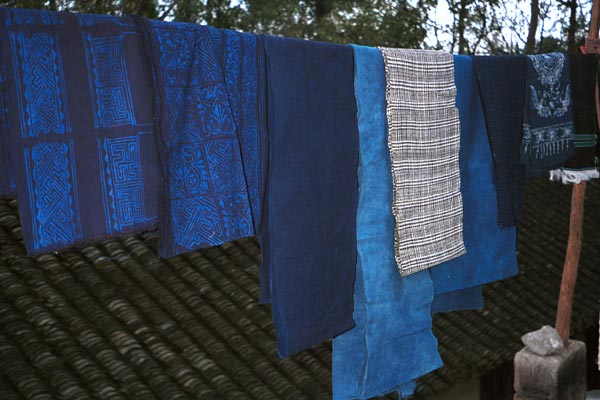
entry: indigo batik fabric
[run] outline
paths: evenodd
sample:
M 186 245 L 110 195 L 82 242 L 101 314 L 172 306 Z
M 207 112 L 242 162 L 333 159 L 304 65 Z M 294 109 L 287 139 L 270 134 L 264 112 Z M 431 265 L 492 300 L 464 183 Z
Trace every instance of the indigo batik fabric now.
M 0 17 L 5 102 L 10 149 L 25 243 L 29 254 L 45 252 L 104 237 L 153 228 L 157 222 L 160 174 L 153 127 L 151 74 L 145 59 L 141 38 L 130 18 L 48 12 L 22 9 L 2 9 Z
M 281 356 L 287 356 L 310 347 L 344 332 L 353 327 L 353 295 L 356 264 L 356 220 L 357 198 L 358 132 L 353 84 L 353 49 L 349 46 L 335 45 L 299 40 L 268 37 L 265 44 L 268 79 L 269 174 L 266 202 L 261 247 L 263 254 L 263 269 L 268 268 L 271 293 L 273 318 L 276 330 L 278 351 Z M 270 246 L 263 246 L 265 238 Z
M 433 311 L 450 310 L 463 295 L 466 306 L 480 303 L 477 296 L 481 294 L 480 285 L 507 278 L 518 273 L 516 254 L 516 227 L 500 228 L 497 224 L 497 206 L 496 191 L 494 185 L 493 164 L 477 82 L 474 72 L 472 59 L 467 56 L 454 56 L 454 72 L 457 89 L 456 102 L 459 114 L 461 129 L 460 168 L 462 198 L 464 207 L 463 218 L 463 234 L 466 251 L 465 255 L 436 266 L 429 270 L 433 283 L 436 299 Z M 445 299 L 449 303 L 444 306 L 442 294 L 448 294 Z M 456 292 L 473 287 L 472 291 Z
M 10 152 L 10 147 L 8 133 L 7 114 L 6 116 L 7 108 L 4 86 L 6 81 L 3 64 L 0 61 L 0 172 L 0 198 L 5 197 L 12 197 L 16 196 L 16 186 L 12 158 Z
M 161 158 L 164 170 L 163 213 L 160 226 L 160 256 L 168 257 L 200 248 L 254 235 L 251 209 L 245 179 L 235 121 L 229 101 L 224 75 L 212 42 L 208 27 L 195 24 L 173 23 L 146 20 L 142 23 L 149 34 L 150 52 L 156 72 L 156 98 L 157 123 L 160 127 L 159 135 Z
M 248 190 L 254 226 L 256 234 L 260 231 L 262 202 L 261 198 L 264 191 L 266 152 L 266 88 L 263 38 L 261 36 L 227 30 L 221 30 L 209 27 L 214 48 L 224 73 L 227 93 L 232 112 L 241 149 L 245 180 Z
M 454 79 L 452 55 L 444 52 L 382 48 L 385 63 L 387 84 L 386 93 L 389 134 L 388 138 L 394 187 L 393 210 L 396 221 L 396 258 L 401 274 L 405 275 L 431 267 L 462 255 L 465 251 L 462 234 L 462 207 L 459 166 L 460 130 L 458 113 L 455 102 L 456 89 Z
M 379 49 L 358 46 L 354 46 L 355 72 L 354 83 L 358 113 L 360 155 L 358 168 L 359 188 L 358 208 L 356 218 L 356 232 L 358 253 L 354 291 L 354 316 L 356 327 L 333 339 L 333 399 L 366 399 L 397 390 L 402 398 L 411 395 L 414 388 L 411 384 L 413 380 L 441 366 L 442 362 L 437 350 L 437 342 L 431 331 L 432 323 L 430 309 L 433 298 L 433 287 L 428 271 L 420 271 L 402 278 L 397 269 L 394 250 L 394 238 L 395 222 L 391 207 L 393 186 L 387 138 L 386 104 L 385 97 L 386 83 L 383 59 Z
M 532 55 L 527 57 L 526 94 L 523 122 L 523 136 L 521 142 L 521 154 L 520 161 L 529 175 L 536 175 L 558 167 L 571 156 L 574 150 L 574 140 L 573 114 L 569 73 L 569 65 L 567 57 L 561 53 L 552 53 L 548 54 Z
M 527 64 L 527 57 L 523 56 L 473 56 L 486 123 L 486 127 L 494 161 L 494 181 L 497 194 L 498 214 L 497 212 L 498 224 L 502 227 L 513 227 L 522 220 L 522 202 L 525 168 L 519 164 L 521 139 L 523 131 L 523 111 L 525 95 L 525 80 Z
M 573 120 L 575 132 L 574 139 L 575 153 L 563 164 L 562 168 L 551 171 L 551 179 L 566 183 L 578 183 L 600 177 L 595 163 L 596 155 L 597 134 L 598 130 L 596 111 L 595 97 L 598 62 L 597 54 L 576 54 L 569 56 L 569 70 L 573 108 Z

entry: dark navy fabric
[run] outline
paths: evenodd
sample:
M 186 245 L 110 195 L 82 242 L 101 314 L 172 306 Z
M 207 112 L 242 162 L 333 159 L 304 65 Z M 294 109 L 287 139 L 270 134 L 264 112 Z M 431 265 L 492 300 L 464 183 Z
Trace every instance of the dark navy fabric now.
M 7 197 L 16 197 L 16 185 L 14 175 L 14 171 L 12 162 L 12 158 L 10 154 L 10 145 L 8 140 L 7 109 L 4 87 L 6 79 L 4 72 L 4 67 L 0 61 L 0 198 Z
M 146 20 L 145 27 L 149 33 L 150 55 L 156 71 L 156 107 L 157 123 L 160 127 L 159 139 L 164 178 L 163 199 L 163 211 L 160 223 L 160 256 L 167 257 L 200 248 L 254 235 L 252 216 L 234 113 L 230 104 L 224 73 L 213 45 L 208 27 L 185 23 L 170 23 L 154 20 Z
M 290 39 L 267 37 L 265 45 L 268 82 L 268 106 L 269 166 L 266 200 L 267 226 L 262 238 L 268 237 L 269 247 L 262 246 L 262 251 L 269 264 L 262 267 L 269 268 L 273 318 L 277 335 L 278 353 L 284 357 L 305 349 L 344 332 L 353 327 L 353 293 L 356 262 L 356 220 L 357 196 L 358 133 L 353 85 L 353 52 L 351 47 Z
M 392 176 L 389 150 L 385 99 L 386 81 L 383 58 L 379 49 L 355 46 L 355 75 L 354 82 L 358 112 L 360 157 L 358 166 L 359 192 L 356 233 L 358 253 L 356 279 L 354 290 L 354 317 L 357 327 L 333 339 L 333 399 L 364 399 L 399 390 L 401 396 L 409 396 L 414 388 L 413 380 L 443 365 L 437 350 L 437 342 L 431 331 L 432 324 L 430 306 L 433 299 L 433 287 L 428 271 L 424 270 L 404 277 L 400 275 L 394 255 L 394 238 L 395 222 L 391 207 L 392 193 Z
M 497 206 L 496 191 L 494 187 L 493 162 L 487 135 L 484 117 L 471 57 L 466 56 L 454 56 L 457 91 L 456 103 L 458 108 L 461 127 L 460 167 L 461 183 L 461 192 L 463 200 L 463 236 L 467 254 L 434 267 L 430 271 L 436 297 L 444 293 L 454 292 L 510 277 L 518 272 L 516 256 L 516 227 L 502 228 L 497 225 Z M 477 296 L 477 291 L 464 293 L 466 305 L 473 302 L 473 296 Z M 450 309 L 442 304 L 442 298 L 437 298 L 435 309 Z M 452 303 L 458 299 L 459 292 L 453 294 Z
M 473 59 L 483 106 L 487 131 L 494 161 L 494 182 L 496 187 L 498 211 L 497 216 L 500 227 L 513 227 L 522 220 L 522 204 L 525 168 L 519 164 L 521 139 L 523 131 L 523 111 L 525 95 L 525 80 L 527 61 L 527 56 L 475 56 Z
M 557 168 L 574 153 L 574 139 L 573 110 L 568 58 L 563 53 L 550 53 L 527 56 L 526 90 L 523 123 L 523 136 L 521 142 L 520 162 L 526 169 L 526 173 L 531 176 L 541 175 L 552 169 Z
M 131 18 L 2 8 L 0 18 L 1 51 L 4 79 L 3 88 L 9 141 L 24 238 L 28 254 L 42 253 L 97 239 L 156 227 L 159 203 L 159 171 L 152 113 L 152 76 L 146 62 L 141 39 Z
M 248 190 L 255 232 L 259 234 L 261 225 L 262 196 L 264 191 L 266 153 L 266 69 L 264 61 L 264 40 L 262 36 L 209 27 L 214 48 L 223 70 L 229 102 L 232 112 L 240 145 L 245 179 Z

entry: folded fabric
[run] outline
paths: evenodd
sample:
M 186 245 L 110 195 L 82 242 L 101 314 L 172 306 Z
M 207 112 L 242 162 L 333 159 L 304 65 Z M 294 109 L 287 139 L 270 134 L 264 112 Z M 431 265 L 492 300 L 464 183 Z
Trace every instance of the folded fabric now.
M 488 135 L 494 162 L 494 178 L 496 189 L 498 210 L 497 214 L 498 224 L 502 227 L 513 227 L 522 220 L 522 203 L 525 168 L 519 164 L 521 139 L 523 130 L 523 115 L 525 92 L 525 79 L 527 63 L 527 57 L 523 56 L 473 56 L 475 70 L 477 75 Z
M 6 113 L 7 109 L 6 107 L 5 90 L 4 88 L 6 79 L 2 62 L 0 62 L 0 172 L 0 198 L 7 197 L 16 197 L 16 187 L 12 162 L 12 159 L 9 152 L 10 146 L 8 142 L 8 128 L 6 119 L 7 117 Z
M 431 312 L 432 314 L 436 313 L 463 310 L 474 310 L 484 308 L 484 302 L 482 290 L 482 285 L 469 288 L 450 292 L 435 294 L 431 307 Z
M 2 8 L 0 19 L 1 55 L 4 77 L 4 93 L 10 148 L 25 244 L 29 255 L 60 249 L 93 240 L 153 228 L 157 223 L 160 173 L 155 141 L 151 99 L 151 74 L 145 58 L 141 39 L 131 18 Z
M 393 178 L 393 211 L 396 222 L 395 238 L 396 260 L 402 275 L 410 274 L 458 257 L 465 252 L 462 235 L 462 207 L 459 166 L 460 131 L 458 114 L 455 103 L 456 88 L 454 81 L 452 56 L 446 52 L 381 48 L 385 63 L 387 87 L 386 93 L 389 134 L 388 138 Z
M 241 148 L 242 161 L 246 185 L 248 190 L 255 232 L 259 233 L 261 222 L 261 198 L 264 191 L 266 153 L 266 69 L 264 61 L 264 52 L 262 36 L 209 27 L 214 48 L 224 73 L 227 93 L 235 124 L 238 138 Z
M 437 342 L 431 331 L 430 305 L 433 299 L 433 287 L 427 271 L 421 271 L 405 277 L 398 275 L 394 252 L 394 237 L 395 223 L 391 208 L 392 194 L 392 180 L 390 158 L 387 141 L 385 89 L 386 80 L 382 54 L 377 48 L 354 46 L 355 72 L 354 83 L 358 113 L 360 155 L 358 168 L 359 186 L 358 208 L 356 218 L 356 231 L 358 255 L 354 299 L 354 317 L 357 327 L 333 339 L 333 399 L 364 399 L 399 390 L 401 397 L 412 395 L 410 383 L 415 379 L 443 365 L 437 350 Z
M 353 52 L 351 47 L 267 36 L 265 42 L 268 82 L 269 167 L 265 209 L 266 226 L 261 237 L 261 249 L 263 253 L 263 268 L 270 272 L 270 286 L 272 297 L 272 310 L 279 354 L 284 357 L 305 349 L 344 332 L 355 325 L 352 318 L 354 278 L 356 268 L 356 220 L 357 196 L 358 133 L 353 85 Z M 270 246 L 262 246 L 266 239 Z
M 497 207 L 496 192 L 493 181 L 493 162 L 486 131 L 485 122 L 472 61 L 469 56 L 454 56 L 457 91 L 456 102 L 459 114 L 461 127 L 460 170 L 461 190 L 464 209 L 463 220 L 463 234 L 467 254 L 434 267 L 429 270 L 434 287 L 436 309 L 441 308 L 449 310 L 451 306 L 442 306 L 443 298 L 438 298 L 441 294 L 454 292 L 452 303 L 457 306 L 461 289 L 471 288 L 498 280 L 507 278 L 519 272 L 516 256 L 516 227 L 500 228 L 497 224 Z M 473 292 L 465 292 L 466 304 L 472 301 Z
M 551 180 L 561 181 L 565 183 L 577 183 L 600 177 L 596 165 L 596 148 L 598 127 L 596 119 L 595 94 L 598 63 L 597 54 L 577 54 L 569 56 L 569 70 L 573 110 L 573 119 L 575 132 L 574 139 L 575 153 L 563 164 L 562 168 L 551 171 Z
M 208 27 L 185 23 L 171 23 L 155 20 L 142 20 L 139 25 L 147 32 L 150 58 L 154 66 L 156 87 L 155 106 L 156 119 L 159 130 L 159 147 L 164 178 L 162 214 L 160 224 L 160 255 L 165 257 L 254 235 L 252 216 L 236 128 L 236 123 L 229 100 L 224 75 L 212 43 Z
M 559 166 L 571 156 L 574 150 L 573 136 L 574 132 L 568 59 L 561 53 L 551 53 L 549 54 L 531 55 L 527 57 L 526 93 L 523 122 L 523 135 L 521 140 L 520 163 L 525 166 L 527 175 L 539 175 Z

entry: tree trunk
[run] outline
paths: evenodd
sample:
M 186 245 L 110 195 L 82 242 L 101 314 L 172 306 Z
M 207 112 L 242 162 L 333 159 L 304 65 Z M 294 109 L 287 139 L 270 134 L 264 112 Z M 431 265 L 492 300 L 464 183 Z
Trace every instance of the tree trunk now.
M 531 19 L 530 19 L 528 35 L 525 48 L 525 54 L 533 54 L 535 51 L 535 38 L 538 25 L 539 15 L 540 11 L 539 4 L 539 0 L 531 0 Z
M 467 12 L 468 0 L 460 0 L 460 5 L 458 21 L 457 25 L 458 41 L 458 54 L 464 54 L 467 47 L 467 43 L 465 37 L 466 24 Z
M 568 3 L 570 10 L 570 17 L 568 31 L 568 48 L 567 50 L 568 54 L 577 54 L 576 39 L 575 35 L 577 28 L 577 9 L 578 7 L 577 0 L 572 0 Z

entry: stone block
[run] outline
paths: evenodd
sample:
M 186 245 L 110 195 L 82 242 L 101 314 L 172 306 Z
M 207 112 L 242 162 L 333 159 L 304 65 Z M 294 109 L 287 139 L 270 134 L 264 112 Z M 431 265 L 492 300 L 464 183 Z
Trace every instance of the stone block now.
M 546 356 L 540 356 L 524 348 L 515 355 L 515 377 L 514 386 L 515 392 L 514 400 L 585 400 L 586 394 L 586 348 L 585 343 L 577 341 L 570 341 L 568 345 L 558 354 Z

